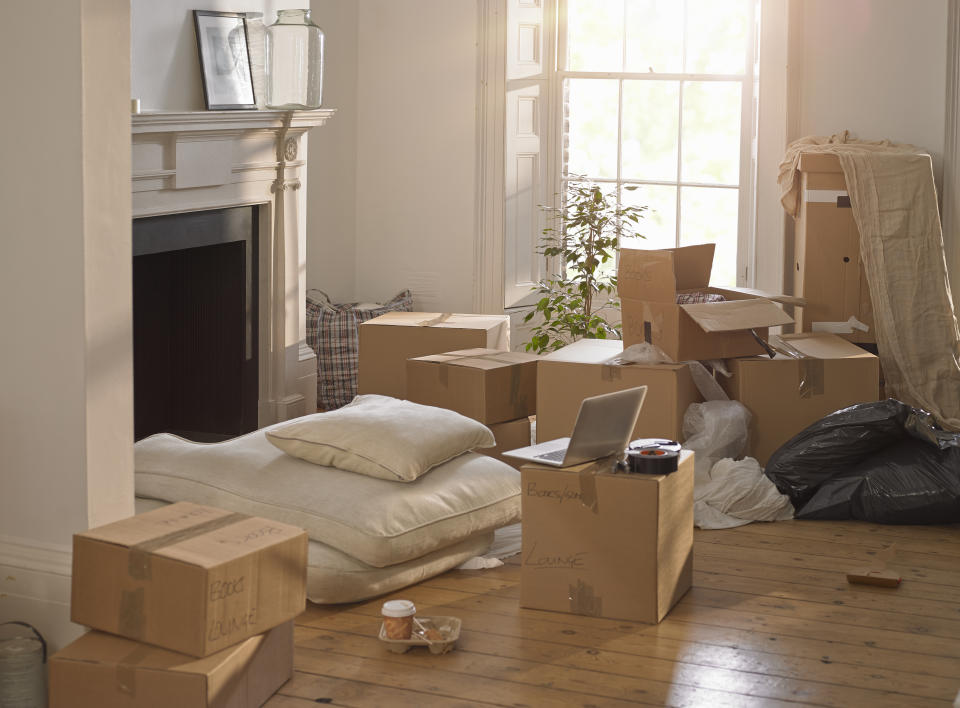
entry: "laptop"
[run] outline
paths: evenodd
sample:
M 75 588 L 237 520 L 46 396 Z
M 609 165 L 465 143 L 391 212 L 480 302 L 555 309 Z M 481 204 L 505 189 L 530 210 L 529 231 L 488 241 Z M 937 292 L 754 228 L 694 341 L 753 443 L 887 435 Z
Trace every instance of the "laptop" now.
M 615 454 L 622 454 L 627 446 L 637 421 L 647 390 L 646 385 L 587 398 L 582 401 L 571 437 L 558 439 L 534 445 L 503 452 L 505 456 L 556 467 L 566 467 Z

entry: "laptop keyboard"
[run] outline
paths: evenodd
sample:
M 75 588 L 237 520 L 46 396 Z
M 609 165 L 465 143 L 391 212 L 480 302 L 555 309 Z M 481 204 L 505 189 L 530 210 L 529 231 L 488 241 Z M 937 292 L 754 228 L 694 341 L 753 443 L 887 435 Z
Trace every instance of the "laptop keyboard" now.
M 557 462 L 562 462 L 566 454 L 566 447 L 549 452 L 535 455 L 536 458 Z

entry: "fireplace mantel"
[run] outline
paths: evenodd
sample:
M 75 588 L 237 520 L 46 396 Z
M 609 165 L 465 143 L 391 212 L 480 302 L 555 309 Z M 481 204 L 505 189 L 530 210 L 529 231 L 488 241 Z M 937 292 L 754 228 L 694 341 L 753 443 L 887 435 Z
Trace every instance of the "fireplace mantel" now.
M 300 197 L 301 177 L 305 174 L 306 158 L 300 139 L 309 129 L 323 125 L 335 112 L 332 108 L 307 111 L 218 111 L 141 113 L 132 116 L 132 210 L 134 218 L 249 205 L 258 206 L 260 334 L 258 424 L 262 426 L 316 411 L 316 358 L 306 343 L 305 312 L 305 275 L 306 253 L 305 203 Z

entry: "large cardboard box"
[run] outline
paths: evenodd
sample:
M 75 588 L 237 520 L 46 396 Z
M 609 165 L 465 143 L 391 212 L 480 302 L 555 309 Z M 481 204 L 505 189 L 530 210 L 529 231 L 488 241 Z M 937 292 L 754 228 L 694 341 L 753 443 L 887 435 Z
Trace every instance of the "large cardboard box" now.
M 563 469 L 528 464 L 521 469 L 523 526 L 520 603 L 522 607 L 652 623 L 658 623 L 691 586 L 693 558 L 693 453 L 683 450 L 678 471 L 667 475 L 593 473 L 594 462 Z
M 873 310 L 868 283 L 860 257 L 859 232 L 853 214 L 842 168 L 837 155 L 818 153 L 801 153 L 799 163 L 801 178 L 801 195 L 800 210 L 795 231 L 795 266 L 793 270 L 794 292 L 805 299 L 807 304 L 795 312 L 799 331 L 812 331 L 814 322 L 846 322 L 852 315 L 870 327 L 870 331 L 853 330 L 840 336 L 855 342 L 875 342 Z
M 792 319 L 772 300 L 795 302 L 795 298 L 787 298 L 745 289 L 709 287 L 714 251 L 714 243 L 670 249 L 658 250 L 621 249 L 618 274 L 618 289 L 621 299 L 623 337 L 625 346 L 646 342 L 656 345 L 675 361 L 703 360 L 760 354 L 765 351 L 757 338 L 767 339 L 768 327 L 792 323 Z M 678 295 L 695 293 L 722 295 L 727 301 L 677 304 Z
M 771 344 L 780 351 L 775 358 L 755 357 L 727 361 L 732 378 L 717 377 L 720 383 L 732 398 L 744 404 L 752 414 L 750 437 L 747 453 L 765 465 L 772 453 L 800 431 L 828 414 L 854 404 L 879 400 L 879 359 L 874 355 L 834 334 L 818 333 L 804 333 L 772 338 Z
M 496 446 L 492 448 L 476 448 L 475 452 L 488 455 L 519 469 L 526 463 L 516 458 L 504 457 L 501 452 L 531 445 L 531 423 L 529 417 L 516 420 L 495 424 L 488 426 L 495 436 Z
M 415 357 L 465 349 L 484 348 L 506 351 L 510 349 L 509 334 L 510 330 L 509 315 L 458 314 L 415 312 L 392 312 L 364 322 L 359 326 L 359 355 L 358 394 L 379 394 L 402 398 L 406 398 L 406 360 Z
M 196 658 L 95 631 L 87 633 L 52 657 L 49 663 L 50 708 L 152 708 L 160 706 L 182 708 L 259 708 L 293 675 L 293 622 L 287 622 L 263 634 L 257 635 L 203 659 Z
M 538 365 L 536 440 L 542 442 L 571 435 L 581 403 L 584 398 L 643 385 L 649 387 L 632 437 L 660 437 L 681 441 L 683 436 L 682 429 L 683 415 L 690 404 L 702 400 L 686 364 L 639 365 L 635 364 L 611 365 L 602 363 L 623 353 L 623 343 L 616 340 L 594 340 L 584 339 L 544 356 Z
M 181 502 L 74 535 L 71 620 L 83 625 L 201 658 L 293 619 L 305 609 L 307 544 L 306 532 L 292 526 L 206 506 Z
M 541 357 L 531 354 L 480 348 L 430 355 L 408 359 L 406 367 L 406 397 L 413 402 L 450 409 L 486 424 L 492 424 L 515 420 L 535 413 L 536 403 L 537 363 Z

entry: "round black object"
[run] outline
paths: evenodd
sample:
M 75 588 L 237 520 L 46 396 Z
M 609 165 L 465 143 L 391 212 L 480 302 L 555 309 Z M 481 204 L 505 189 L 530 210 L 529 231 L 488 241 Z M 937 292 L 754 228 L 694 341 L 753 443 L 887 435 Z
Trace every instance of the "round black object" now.
M 635 440 L 629 443 L 628 449 L 635 450 L 649 448 L 653 448 L 670 450 L 678 453 L 681 449 L 681 444 L 675 441 L 661 438 L 648 438 Z
M 660 475 L 669 474 L 678 470 L 679 451 L 662 447 L 648 446 L 637 449 L 629 449 L 626 453 L 627 468 L 630 473 Z

